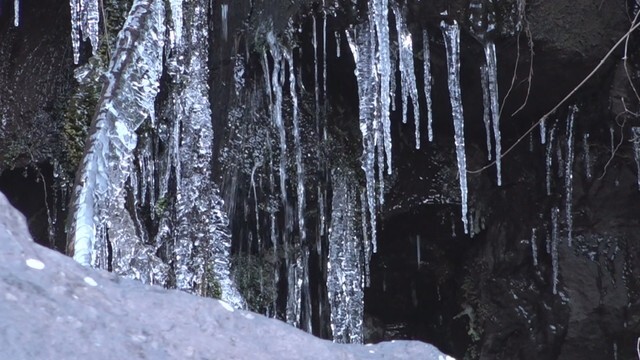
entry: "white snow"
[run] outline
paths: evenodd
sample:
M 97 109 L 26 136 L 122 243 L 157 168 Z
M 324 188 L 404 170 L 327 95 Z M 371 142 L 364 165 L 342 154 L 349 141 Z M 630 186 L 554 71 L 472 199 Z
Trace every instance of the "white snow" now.
M 88 276 L 87 276 L 83 278 L 84 282 L 90 286 L 94 287 L 98 285 L 96 281 L 92 278 Z
M 222 300 L 218 300 L 219 304 L 222 305 L 223 308 L 230 312 L 234 312 L 234 307 L 229 304 L 226 302 Z
M 25 262 L 28 267 L 38 270 L 41 270 L 45 268 L 45 264 L 39 260 L 32 258 L 28 258 Z

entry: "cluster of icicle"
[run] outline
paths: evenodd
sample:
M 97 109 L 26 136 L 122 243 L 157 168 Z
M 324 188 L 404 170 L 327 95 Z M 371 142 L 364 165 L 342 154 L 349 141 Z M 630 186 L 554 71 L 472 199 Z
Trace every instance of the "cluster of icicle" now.
M 557 134 L 557 120 L 548 130 L 545 121 L 541 121 L 540 126 L 541 144 L 545 145 L 545 160 L 546 174 L 545 189 L 548 196 L 552 195 L 552 190 L 554 143 L 556 144 L 557 177 L 565 177 L 563 186 L 565 205 L 565 226 L 567 246 L 571 247 L 573 238 L 573 218 L 572 214 L 573 204 L 573 171 L 575 154 L 574 145 L 574 120 L 579 108 L 575 106 L 570 106 L 568 112 L 564 136 L 566 146 L 564 150 L 564 158 L 561 143 L 562 137 Z M 551 255 L 552 269 L 552 294 L 558 294 L 559 260 L 559 247 L 562 242 L 560 224 L 560 207 L 556 205 L 552 207 L 550 217 L 551 229 L 547 231 L 546 240 L 546 252 Z M 583 138 L 585 175 L 589 178 L 591 177 L 589 147 L 588 142 L 588 133 Z M 538 229 L 532 229 L 531 246 L 534 266 L 538 265 L 537 252 L 537 238 L 536 233 Z
M 149 121 L 151 127 L 157 127 L 154 109 L 161 74 L 165 31 L 164 2 L 159 0 L 136 0 L 121 31 L 106 75 L 108 79 L 99 102 L 97 115 L 93 120 L 88 149 L 84 156 L 72 199 L 71 220 L 68 235 L 75 259 L 85 265 L 112 270 L 121 275 L 139 279 L 148 283 L 166 284 L 170 267 L 155 255 L 161 246 L 170 249 L 176 284 L 179 289 L 202 294 L 207 292 L 206 285 L 217 284 L 223 299 L 240 308 L 244 303 L 229 276 L 230 236 L 227 228 L 228 220 L 210 169 L 213 141 L 211 113 L 208 97 L 208 37 L 206 1 L 190 2 L 189 20 L 183 25 L 182 1 L 171 1 L 171 22 L 170 53 L 165 64 L 173 85 L 169 94 L 171 125 L 160 131 L 168 149 L 160 156 L 152 140 L 146 137 L 138 144 L 136 131 L 144 121 Z M 175 193 L 175 219 L 161 218 L 159 231 L 155 239 L 149 239 L 136 211 L 130 212 L 126 208 L 127 189 L 131 189 L 136 210 L 149 199 L 152 215 L 157 208 L 159 199 L 166 201 L 169 193 Z M 90 4 L 84 2 L 78 5 L 83 19 L 91 19 Z M 73 23 L 73 28 L 90 29 L 83 20 Z M 170 189 L 169 177 L 175 179 L 175 188 Z M 156 188 L 156 175 L 160 179 Z
M 71 18 L 71 33 L 74 63 L 78 65 L 80 53 L 80 45 L 81 41 L 89 40 L 94 54 L 97 52 L 99 44 L 99 23 L 100 19 L 99 4 L 99 0 L 70 0 Z

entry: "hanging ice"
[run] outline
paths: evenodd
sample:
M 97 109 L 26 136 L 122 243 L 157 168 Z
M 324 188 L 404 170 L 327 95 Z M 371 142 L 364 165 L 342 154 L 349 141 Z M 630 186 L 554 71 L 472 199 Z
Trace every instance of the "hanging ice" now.
M 136 233 L 133 221 L 125 207 L 125 183 L 133 172 L 132 159 L 137 140 L 136 129 L 149 117 L 154 118 L 154 102 L 162 69 L 162 54 L 164 27 L 164 2 L 157 0 L 136 0 L 120 33 L 107 75 L 107 81 L 103 89 L 93 121 L 87 147 L 77 177 L 73 195 L 68 232 L 69 253 L 81 264 L 106 269 L 111 266 L 116 273 L 154 283 L 163 283 L 166 278 L 166 269 L 155 255 L 155 250 L 144 244 Z M 112 249 L 113 263 L 109 263 L 108 240 Z
M 383 138 L 378 140 L 383 141 L 386 159 L 387 171 L 389 175 L 392 173 L 392 148 L 391 135 L 390 116 L 389 112 L 391 100 L 390 96 L 391 66 L 388 13 L 388 0 L 369 0 L 369 8 L 374 10 L 369 12 L 374 14 L 372 18 L 370 15 L 370 21 L 374 21 L 369 31 L 373 34 L 374 30 L 377 38 L 377 53 L 374 57 L 376 66 L 375 69 L 379 75 L 379 95 L 380 101 L 378 119 L 382 126 L 383 134 Z M 378 164 L 381 166 L 382 162 Z
M 14 0 L 14 26 L 17 27 L 19 26 L 19 20 L 20 0 Z
M 559 209 L 553 206 L 551 214 L 552 225 L 551 244 L 552 270 L 552 288 L 553 294 L 557 294 L 557 290 L 559 267 L 559 263 L 558 246 L 559 240 L 558 217 Z
M 173 27 L 172 26 L 173 33 L 171 37 L 170 36 L 172 48 L 179 46 L 182 40 L 183 36 L 182 32 L 183 26 L 183 15 L 182 10 L 183 4 L 183 0 L 170 0 L 171 20 Z
M 228 16 L 229 4 L 221 4 L 221 21 L 222 37 L 224 41 L 226 41 L 228 37 Z
M 541 144 L 543 144 L 543 146 L 546 142 L 546 118 L 544 118 L 540 120 L 539 128 L 540 132 L 540 136 Z
M 634 156 L 636 162 L 638 175 L 638 186 L 640 191 L 640 127 L 632 127 L 632 132 L 633 136 L 632 140 L 633 142 Z
M 536 235 L 537 229 L 533 227 L 532 231 L 531 240 L 531 247 L 533 262 L 534 267 L 538 267 L 537 246 L 537 239 Z
M 497 77 L 497 65 L 495 45 L 492 41 L 488 41 L 484 46 L 485 59 L 486 65 L 485 67 L 487 83 L 490 96 L 490 103 L 492 124 L 495 147 L 495 158 L 497 173 L 497 183 L 500 187 L 502 183 L 501 168 L 501 160 L 502 156 L 501 147 L 501 139 L 499 123 L 500 114 L 499 105 L 499 99 Z
M 417 86 L 415 74 L 412 38 L 406 23 L 404 16 L 404 10 L 400 8 L 396 2 L 392 2 L 392 8 L 396 21 L 396 28 L 398 37 L 399 55 L 399 65 L 401 78 L 402 96 L 402 115 L 403 123 L 407 123 L 407 111 L 409 98 L 411 99 L 413 110 L 415 126 L 415 133 L 416 149 L 420 149 L 420 117 Z
M 167 62 L 172 85 L 170 89 L 170 109 L 174 124 L 172 137 L 180 138 L 178 142 L 170 144 L 176 185 L 175 214 L 175 228 L 167 240 L 172 240 L 172 244 L 167 244 L 172 250 L 176 287 L 185 291 L 209 296 L 220 295 L 222 300 L 236 307 L 244 307 L 244 301 L 235 287 L 230 274 L 230 255 L 231 239 L 228 227 L 228 220 L 218 188 L 214 182 L 210 164 L 212 156 L 214 135 L 209 98 L 208 44 L 207 17 L 208 1 L 202 0 L 185 3 L 185 11 L 180 11 L 185 17 L 182 39 L 177 39 Z
M 463 111 L 461 94 L 459 66 L 460 62 L 459 51 L 459 28 L 457 22 L 454 21 L 452 25 L 442 21 L 441 26 L 445 42 L 447 56 L 448 78 L 448 85 L 454 125 L 454 136 L 459 174 L 459 181 L 461 193 L 462 220 L 464 225 L 464 230 L 467 234 L 469 229 L 468 223 L 467 184 L 466 156 L 465 152 L 464 123 Z
M 552 165 L 553 143 L 556 129 L 555 125 L 551 128 L 549 136 L 549 140 L 546 146 L 546 162 L 545 160 L 546 168 L 546 192 L 549 197 L 551 194 L 551 179 Z
M 481 79 L 481 85 L 483 93 L 483 122 L 484 120 L 486 139 L 488 160 L 492 159 L 491 131 L 491 95 L 489 90 L 488 77 L 488 72 L 486 69 L 486 65 L 482 65 L 480 69 Z
M 299 248 L 302 248 L 303 254 L 296 255 L 296 266 L 298 271 L 294 276 L 293 282 L 289 282 L 289 286 L 300 287 L 300 293 L 302 297 L 300 300 L 302 304 L 301 313 L 304 317 L 301 322 L 302 329 L 311 333 L 311 308 L 309 292 L 308 256 L 309 256 L 307 247 L 305 221 L 305 196 L 304 171 L 298 111 L 298 102 L 296 86 L 295 68 L 293 62 L 293 55 L 290 49 L 284 52 L 287 61 L 289 73 L 289 83 L 290 95 L 292 103 L 292 113 L 294 132 L 294 139 L 296 170 L 297 178 L 296 184 L 297 198 L 297 214 L 299 230 Z
M 357 182 L 355 175 L 350 170 L 336 168 L 331 171 L 331 179 L 333 186 L 333 196 L 329 237 L 329 245 L 327 287 L 331 310 L 331 325 L 334 341 L 341 343 L 363 343 L 364 296 L 363 291 L 363 272 L 365 264 L 362 257 L 363 251 L 363 240 L 358 229 L 357 209 L 359 208 L 356 186 Z
M 423 60 L 424 72 L 424 90 L 427 108 L 428 133 L 428 137 L 429 141 L 433 141 L 433 133 L 432 124 L 433 120 L 432 109 L 432 100 L 431 96 L 432 82 L 430 59 L 429 37 L 426 29 L 422 31 L 423 43 Z
M 359 120 L 363 146 L 362 165 L 365 175 L 367 205 L 369 212 L 369 217 L 371 233 L 371 240 L 373 247 L 373 252 L 376 252 L 376 176 L 375 172 L 376 158 L 376 144 L 375 140 L 377 123 L 375 117 L 377 105 L 377 93 L 378 85 L 375 70 L 375 46 L 368 22 L 358 26 L 353 35 L 347 32 L 347 37 L 356 65 L 355 73 L 358 85 L 359 107 Z M 378 169 L 383 166 L 382 159 L 378 159 Z
M 284 83 L 284 64 L 283 51 L 281 45 L 277 43 L 275 36 L 272 32 L 268 32 L 267 38 L 271 55 L 273 59 L 274 65 L 271 77 L 271 91 L 274 95 L 275 99 L 270 106 L 272 120 L 276 126 L 279 134 L 280 152 L 280 187 L 283 205 L 286 209 L 288 206 L 286 187 L 286 164 L 287 154 L 286 131 L 282 114 L 282 107 L 283 97 L 282 90 Z M 289 221 L 286 221 L 286 227 L 290 226 Z M 268 72 L 268 67 L 262 71 Z
M 585 133 L 583 136 L 583 149 L 584 163 L 586 176 L 589 180 L 592 176 L 591 161 L 590 151 L 589 138 L 589 133 Z
M 98 0 L 70 0 L 71 16 L 71 33 L 74 63 L 77 64 L 79 60 L 79 49 L 81 40 L 85 41 L 88 39 L 92 47 L 92 53 L 96 55 L 99 44 L 99 22 L 100 16 L 99 11 Z
M 572 243 L 572 231 L 573 225 L 572 208 L 573 186 L 573 171 L 574 149 L 574 119 L 577 109 L 574 105 L 570 110 L 570 112 L 567 121 L 566 135 L 567 143 L 567 156 L 565 172 L 565 200 L 566 208 L 565 206 L 566 216 L 567 236 L 568 246 L 571 247 Z

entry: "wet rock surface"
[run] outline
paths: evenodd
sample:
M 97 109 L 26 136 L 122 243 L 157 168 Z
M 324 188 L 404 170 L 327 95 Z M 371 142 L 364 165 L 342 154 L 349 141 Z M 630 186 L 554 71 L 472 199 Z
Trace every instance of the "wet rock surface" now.
M 541 145 L 538 128 L 503 159 L 504 185 L 497 188 L 494 167 L 469 175 L 470 209 L 474 217 L 474 237 L 463 234 L 446 75 L 446 56 L 439 27 L 442 20 L 458 20 L 463 29 L 461 75 L 469 167 L 472 171 L 486 165 L 479 66 L 483 48 L 469 28 L 468 1 L 435 1 L 409 1 L 408 25 L 414 36 L 415 54 L 420 53 L 419 34 L 423 27 L 431 33 L 435 145 L 424 142 L 422 150 L 413 150 L 413 125 L 401 125 L 398 111 L 393 116 L 394 173 L 387 183 L 387 202 L 379 215 L 380 252 L 371 261 L 372 284 L 365 294 L 368 340 L 415 339 L 431 342 L 456 357 L 474 359 L 635 359 L 635 343 L 640 333 L 639 195 L 629 127 L 638 123 L 637 116 L 624 110 L 638 107 L 621 61 L 624 51 L 621 46 L 601 69 L 568 103 L 579 105 L 574 140 L 573 247 L 567 245 L 565 174 L 566 144 L 566 105 L 548 119 L 547 130 L 557 127 L 552 152 L 551 196 L 546 193 L 545 145 Z M 503 150 L 514 142 L 579 83 L 631 25 L 630 0 L 528 1 L 524 10 L 533 46 L 532 55 L 526 31 L 515 34 L 517 0 L 497 1 L 504 23 L 496 37 L 499 90 L 504 106 L 502 122 Z M 1 116 L 18 117 L 20 126 L 6 128 L 0 143 L 4 157 L 14 153 L 13 166 L 20 167 L 44 159 L 54 151 L 56 124 L 51 121 L 50 108 L 63 73 L 51 69 L 69 69 L 71 58 L 66 1 L 49 1 L 48 6 L 63 11 L 57 30 L 44 37 L 28 22 L 30 14 L 43 17 L 37 10 L 23 11 L 24 27 L 11 29 L 9 12 L 3 13 L 0 77 L 4 86 L 0 91 Z M 248 65 L 245 79 L 248 86 L 261 76 L 258 55 L 266 46 L 260 38 L 273 25 L 274 34 L 283 34 L 292 15 L 298 23 L 299 59 L 308 94 L 301 102 L 313 103 L 313 50 L 311 44 L 311 2 L 229 1 L 225 37 L 221 3 L 212 8 L 211 95 L 217 149 L 229 146 L 232 132 L 225 128 L 234 104 L 233 73 L 235 56 L 242 54 Z M 39 272 L 25 266 L 23 256 L 5 266 L 23 269 L 20 276 L 43 276 L 49 282 L 19 277 L 8 279 L 34 293 L 46 294 L 48 282 L 59 292 L 49 298 L 66 304 L 53 306 L 42 299 L 35 305 L 56 311 L 66 328 L 91 333 L 94 344 L 107 341 L 81 324 L 81 320 L 98 318 L 98 304 L 109 314 L 118 310 L 101 289 L 114 288 L 120 301 L 127 303 L 165 293 L 84 269 L 28 242 L 25 255 L 33 248 L 48 266 Z M 343 0 L 335 18 L 329 15 L 328 68 L 329 135 L 338 139 L 328 153 L 329 162 L 360 170 L 361 142 L 357 121 L 357 89 L 353 72 L 354 65 L 343 35 L 340 58 L 336 58 L 335 34 L 364 19 L 365 5 L 346 12 L 353 2 Z M 121 332 L 108 322 L 98 322 L 124 346 L 111 348 L 126 353 L 187 355 L 186 350 L 164 345 L 174 336 L 167 332 L 153 337 L 140 325 Z M 237 212 L 229 211 L 237 227 L 233 246 L 247 250 L 246 240 L 254 230 L 249 175 L 237 179 L 238 187 Z M 322 259 L 312 259 L 314 294 L 314 316 L 315 333 L 329 338 L 327 309 L 320 310 L 325 295 Z M 551 210 L 559 208 L 558 293 L 553 293 L 553 262 L 551 254 Z M 182 301 L 190 301 L 222 318 L 237 318 L 214 302 L 172 293 Z M 257 192 L 264 220 L 278 196 Z M 635 80 L 637 43 L 633 38 L 629 44 L 630 76 Z M 156 317 L 172 318 L 177 311 L 168 306 L 150 309 Z M 133 317 L 142 325 L 154 317 L 131 310 L 116 316 Z M 36 209 L 40 230 L 45 228 L 45 204 L 35 199 Z M 79 314 L 71 310 L 75 297 L 91 301 Z M 247 335 L 222 339 L 227 345 L 253 338 Z M 51 337 L 41 324 L 30 330 L 44 338 Z M 318 221 L 318 209 L 308 211 L 307 225 Z M 82 279 L 91 275 L 100 285 L 92 288 Z M 308 178 L 322 184 L 321 174 L 309 171 Z M 30 190 L 14 186 L 12 199 Z M 48 261 L 62 261 L 60 269 L 53 273 Z M 12 152 L 18 138 L 27 144 Z M 532 248 L 532 231 L 536 228 L 536 249 Z M 200 320 L 200 311 L 184 310 Z M 28 183 L 41 187 L 32 174 Z M 310 142 L 308 154 L 315 151 L 316 143 Z M 34 309 L 23 308 L 23 315 L 33 313 Z M 62 332 L 58 341 L 67 345 Z M 32 159 L 26 149 L 35 149 Z M 307 202 L 316 200 L 313 192 Z M 67 274 L 61 281 L 60 270 Z
M 82 267 L 70 258 L 36 244 L 31 239 L 23 217 L 7 201 L 4 195 L 0 194 L 0 324 L 0 357 L 7 359 L 69 359 L 89 356 L 94 359 L 353 359 L 444 359 L 444 355 L 431 345 L 415 341 L 405 342 L 383 343 L 371 346 L 353 345 L 340 345 L 316 338 L 279 321 L 246 311 L 236 310 L 218 300 L 201 298 L 177 291 L 171 291 L 152 286 L 145 286 L 135 281 L 119 278 L 111 274 Z

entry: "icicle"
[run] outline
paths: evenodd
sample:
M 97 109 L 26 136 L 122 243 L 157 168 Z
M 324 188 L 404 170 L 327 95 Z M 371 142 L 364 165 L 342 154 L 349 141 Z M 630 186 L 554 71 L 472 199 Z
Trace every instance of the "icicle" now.
M 221 23 L 222 37 L 224 41 L 227 41 L 228 37 L 228 13 L 229 5 L 227 4 L 221 4 Z
M 546 142 L 546 119 L 542 119 L 539 124 L 540 136 L 541 144 L 543 144 L 543 146 Z
M 370 270 L 371 250 L 371 244 L 369 240 L 367 225 L 367 201 L 365 193 L 367 189 L 362 189 L 359 191 L 360 205 L 360 209 L 362 232 L 363 245 L 364 259 L 364 267 L 363 286 L 368 287 L 370 286 L 370 275 L 369 268 Z
M 183 36 L 182 32 L 183 30 L 183 15 L 182 10 L 183 4 L 183 0 L 170 0 L 171 20 L 173 27 L 173 33 L 171 37 L 171 44 L 172 48 L 176 48 L 181 45 L 182 40 Z
M 359 120 L 363 146 L 362 167 L 365 173 L 366 191 L 371 233 L 371 238 L 374 254 L 377 250 L 376 239 L 376 177 L 375 173 L 376 157 L 376 145 L 375 138 L 378 133 L 375 120 L 377 92 L 378 87 L 374 73 L 375 55 L 373 51 L 371 32 L 368 27 L 366 23 L 359 26 L 353 37 L 347 31 L 347 37 L 356 65 L 355 73 L 358 85 L 359 107 Z M 384 164 L 378 163 L 378 170 Z
M 416 237 L 416 246 L 417 264 L 417 265 L 418 270 L 421 266 L 421 239 L 420 234 L 417 234 Z
M 583 136 L 583 149 L 584 163 L 586 176 L 589 180 L 592 176 L 591 161 L 590 151 L 589 138 L 590 137 L 589 133 L 585 133 Z
M 613 126 L 610 126 L 609 130 L 610 132 L 610 153 L 611 157 L 613 157 L 615 153 L 615 143 L 614 145 L 615 139 L 615 135 Z
M 365 262 L 362 256 L 363 239 L 358 234 L 356 213 L 358 205 L 358 200 L 355 186 L 357 182 L 353 173 L 349 170 L 334 168 L 331 173 L 333 188 L 333 195 L 329 241 L 327 288 L 331 309 L 331 326 L 335 342 L 342 343 L 363 343 L 364 296 L 362 279 Z
M 322 93 L 323 104 L 326 104 L 327 88 L 327 18 L 326 13 L 323 5 L 323 13 L 322 11 L 323 19 L 323 36 L 322 40 L 323 42 L 322 47 L 323 51 L 322 58 L 323 78 L 323 82 Z M 326 134 L 324 134 L 324 138 L 326 139 Z
M 448 75 L 448 85 L 450 96 L 455 133 L 454 135 L 459 174 L 459 181 L 461 193 L 462 220 L 464 225 L 464 232 L 468 234 L 468 227 L 467 180 L 466 161 L 464 131 L 464 122 L 460 82 L 459 66 L 460 62 L 459 53 L 459 28 L 457 22 L 454 21 L 452 25 L 442 21 L 441 27 L 445 41 L 447 57 Z
M 556 129 L 555 125 L 550 129 L 549 140 L 546 146 L 546 191 L 548 196 L 552 195 L 551 194 L 551 181 L 552 163 L 553 143 Z
M 574 133 L 574 119 L 577 109 L 574 105 L 570 110 L 570 113 L 567 120 L 567 128 L 566 132 L 567 144 L 567 155 L 565 173 L 565 188 L 566 192 L 565 196 L 566 206 L 565 210 L 566 212 L 566 222 L 568 234 L 567 236 L 568 246 L 571 247 L 572 243 L 572 231 L 573 226 L 572 207 L 573 185 L 573 171 L 574 149 L 574 139 L 573 141 Z
M 339 31 L 335 31 L 336 49 L 336 57 L 339 58 L 340 58 L 341 54 L 341 34 Z
M 640 127 L 632 127 L 633 140 L 634 157 L 636 162 L 638 175 L 638 186 L 640 191 Z
M 315 13 L 312 17 L 312 43 L 314 50 L 314 84 L 315 106 L 315 118 L 317 130 L 319 133 L 320 129 L 320 95 L 319 84 L 318 61 L 318 51 L 317 28 L 317 23 Z
M 298 112 L 298 103 L 297 92 L 295 86 L 296 82 L 295 73 L 295 69 L 293 65 L 293 54 L 289 51 L 286 56 L 289 67 L 289 85 L 292 104 L 292 112 L 294 136 L 295 157 L 296 165 L 297 181 L 298 215 L 300 238 L 303 245 L 306 241 L 305 216 L 305 197 L 304 174 L 304 169 L 302 157 L 302 148 L 300 134 L 300 128 Z
M 400 9 L 396 2 L 393 2 L 392 8 L 396 21 L 396 28 L 398 36 L 399 56 L 399 62 L 402 86 L 403 119 L 403 123 L 406 123 L 407 117 L 408 101 L 410 97 L 413 107 L 415 127 L 415 133 L 416 149 L 420 149 L 420 118 L 418 94 L 413 56 L 413 47 L 411 34 L 408 29 L 404 15 L 404 9 Z
M 557 294 L 558 274 L 559 270 L 558 245 L 559 240 L 558 217 L 559 210 L 557 207 L 553 207 L 551 215 L 552 219 L 552 225 L 551 246 L 552 268 L 552 278 L 553 294 Z
M 20 4 L 20 0 L 14 0 L 14 26 L 17 27 L 19 26 L 19 14 Z
M 369 0 L 369 9 L 373 9 L 373 22 L 374 26 L 369 30 L 373 33 L 374 27 L 377 38 L 378 53 L 377 54 L 377 69 L 379 73 L 380 89 L 380 109 L 379 120 L 382 124 L 383 132 L 383 142 L 386 156 L 387 174 L 392 175 L 392 153 L 391 130 L 389 108 L 390 110 L 390 94 L 391 66 L 390 43 L 388 15 L 388 0 Z
M 282 115 L 282 106 L 283 98 L 282 89 L 284 82 L 283 56 L 281 46 L 276 42 L 275 35 L 270 31 L 267 36 L 267 40 L 269 44 L 270 52 L 274 61 L 274 67 L 272 72 L 271 83 L 272 89 L 275 99 L 271 108 L 271 113 L 272 119 L 279 133 L 280 151 L 280 187 L 283 206 L 286 210 L 288 206 L 286 187 L 286 161 L 287 157 L 286 138 L 286 130 Z M 286 226 L 291 225 L 286 220 Z
M 491 97 L 489 89 L 488 78 L 488 72 L 486 69 L 486 65 L 481 65 L 480 69 L 481 79 L 481 85 L 483 93 L 483 119 L 485 127 L 488 160 L 492 160 L 491 130 Z
M 423 41 L 423 54 L 424 62 L 423 60 L 424 70 L 424 90 L 427 108 L 428 132 L 428 139 L 430 142 L 433 141 L 433 133 L 432 124 L 433 120 L 432 109 L 432 100 L 431 96 L 432 82 L 431 69 L 430 58 L 429 37 L 426 29 L 424 29 L 422 33 Z
M 537 229 L 533 227 L 532 231 L 531 240 L 531 247 L 533 262 L 534 267 L 538 267 L 537 246 L 537 240 L 536 235 Z
M 501 138 L 499 124 L 499 119 L 500 115 L 499 111 L 499 100 L 497 76 L 497 61 L 496 59 L 495 44 L 490 41 L 485 44 L 484 48 L 485 56 L 488 86 L 489 89 L 493 131 L 496 155 L 495 157 L 497 173 L 497 183 L 500 187 L 502 183 L 501 166 L 502 151 L 501 153 Z
M 100 17 L 99 13 L 98 0 L 70 0 L 71 16 L 71 32 L 74 62 L 74 63 L 78 65 L 79 57 L 79 51 L 81 36 L 82 32 L 82 40 L 89 40 L 92 47 L 92 53 L 94 56 L 97 52 L 99 44 L 99 21 Z

